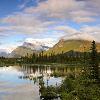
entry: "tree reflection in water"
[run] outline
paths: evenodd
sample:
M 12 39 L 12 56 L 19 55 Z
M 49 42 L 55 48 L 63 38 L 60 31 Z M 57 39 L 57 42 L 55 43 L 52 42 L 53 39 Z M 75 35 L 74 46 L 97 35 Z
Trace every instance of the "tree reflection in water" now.
M 66 87 L 66 86 L 64 83 L 63 86 L 64 84 L 63 88 L 61 84 L 63 83 L 62 81 L 59 85 L 59 81 L 58 84 L 55 79 L 54 82 L 55 80 L 55 84 L 52 83 L 50 86 L 50 78 L 52 78 L 52 77 L 56 79 L 59 79 L 57 78 L 61 77 L 61 81 L 65 79 L 67 77 L 72 74 L 72 76 L 76 77 L 76 76 L 80 74 L 81 70 L 81 68 L 79 67 L 59 67 L 55 66 L 57 67 L 51 66 L 52 67 L 48 66 L 21 66 L 21 70 L 22 70 L 24 74 L 23 76 L 19 76 L 20 79 L 26 79 L 34 82 L 34 84 L 38 83 L 39 89 L 39 91 L 40 99 L 45 100 L 53 100 L 57 99 L 57 100 L 59 99 L 60 100 L 61 96 L 60 94 L 64 87 L 65 89 Z

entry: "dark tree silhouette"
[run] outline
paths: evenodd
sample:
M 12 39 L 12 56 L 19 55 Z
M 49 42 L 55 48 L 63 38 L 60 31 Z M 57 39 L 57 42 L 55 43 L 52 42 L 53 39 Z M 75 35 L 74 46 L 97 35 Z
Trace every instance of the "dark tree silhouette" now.
M 90 69 L 91 79 L 98 81 L 99 79 L 99 68 L 98 55 L 96 48 L 96 44 L 94 40 L 91 45 L 90 59 Z

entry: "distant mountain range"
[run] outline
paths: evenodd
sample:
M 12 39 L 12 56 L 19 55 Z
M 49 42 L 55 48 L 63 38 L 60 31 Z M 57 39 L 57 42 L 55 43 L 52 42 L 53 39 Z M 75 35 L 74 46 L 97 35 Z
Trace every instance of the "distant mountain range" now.
M 9 57 L 17 57 L 26 56 L 28 53 L 29 55 L 34 53 L 38 53 L 42 51 L 44 51 L 45 54 L 49 54 L 53 52 L 55 52 L 55 54 L 62 53 L 63 50 L 63 54 L 64 53 L 68 52 L 72 50 L 76 52 L 85 52 L 83 51 L 88 52 L 90 51 L 91 43 L 91 41 L 83 40 L 65 40 L 61 39 L 58 43 L 53 46 L 52 48 L 47 45 L 46 45 L 43 43 L 36 41 L 34 43 L 24 42 L 22 46 L 19 46 L 9 54 L 5 52 L 0 52 L 0 56 Z M 96 43 L 98 52 L 100 52 L 100 43 Z
M 8 57 L 9 53 L 4 49 L 0 49 L 0 57 Z
M 0 57 L 8 57 L 9 53 L 5 52 L 7 51 L 2 52 L 4 51 L 0 52 Z
M 51 48 L 45 45 L 40 42 L 28 43 L 30 42 L 24 42 L 22 46 L 19 46 L 14 50 L 10 53 L 8 57 L 17 57 L 26 56 L 27 54 L 30 55 L 34 53 L 40 53 L 38 52 L 49 50 L 47 49 Z

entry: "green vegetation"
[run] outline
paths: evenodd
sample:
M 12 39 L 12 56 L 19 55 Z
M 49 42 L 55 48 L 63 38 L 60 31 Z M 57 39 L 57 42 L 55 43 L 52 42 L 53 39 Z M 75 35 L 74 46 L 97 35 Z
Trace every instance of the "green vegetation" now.
M 77 76 L 73 73 L 69 74 L 69 76 L 67 75 L 65 79 L 60 86 L 55 85 L 57 86 L 53 87 L 48 86 L 46 88 L 43 84 L 43 86 L 41 84 L 41 87 L 43 87 L 45 88 L 42 88 L 42 91 L 40 91 L 43 99 L 44 97 L 44 100 L 48 100 L 48 96 L 49 97 L 50 97 L 49 100 L 51 100 L 56 97 L 61 99 L 62 100 L 100 100 L 100 75 L 99 77 L 100 73 L 99 66 L 98 58 L 97 54 L 98 55 L 96 48 L 95 40 L 94 42 L 93 40 L 91 47 L 90 57 L 89 62 L 90 63 L 88 67 L 88 65 L 83 67 L 83 68 L 80 74 Z M 49 95 L 47 94 L 51 94 L 52 95 L 47 96 Z M 48 92 L 48 90 L 50 90 L 49 93 Z
M 7 58 L 1 57 L 0 60 L 0 64 L 27 64 L 52 64 L 50 63 L 58 64 L 56 63 L 61 64 L 77 64 L 75 65 L 80 64 L 89 64 L 88 61 L 89 63 L 89 58 L 91 54 L 90 53 L 90 48 L 89 50 L 91 43 L 90 41 L 76 40 L 66 40 L 68 41 L 60 40 L 62 41 L 58 41 L 60 42 L 58 43 L 52 48 L 50 50 L 38 53 L 37 54 L 34 50 L 34 52 L 22 47 L 18 47 L 21 49 L 14 49 L 16 50 L 12 52 L 13 55 L 13 52 L 17 52 L 16 55 L 16 56 L 21 55 L 25 55 L 20 57 L 14 58 Z M 97 43 L 97 50 L 100 50 L 100 43 Z M 100 53 L 96 54 L 98 55 L 98 59 L 100 62 Z M 28 53 L 25 52 L 28 51 Z
M 84 59 L 86 63 L 88 62 L 89 54 L 90 53 L 86 53 L 85 60 L 84 57 L 84 53 L 71 51 L 67 53 L 63 53 L 63 51 L 61 54 L 57 54 L 57 55 L 53 53 L 52 53 L 48 55 L 44 54 L 43 52 L 38 54 L 34 53 L 31 55 L 29 57 L 28 53 L 27 56 L 19 58 L 7 58 L 1 57 L 0 59 L 0 63 L 5 64 L 58 64 L 56 63 L 63 64 L 76 64 L 76 65 L 80 63 L 80 64 L 84 64 Z
M 75 77 L 75 75 L 73 74 L 71 74 L 65 78 L 65 79 L 59 87 L 56 83 L 56 86 L 44 86 L 44 84 L 43 80 L 40 80 L 40 92 L 41 96 L 40 97 L 44 100 L 53 100 L 55 98 L 60 98 L 62 100 L 100 100 L 100 84 L 98 83 L 97 83 L 89 78 L 89 76 L 87 72 L 84 72 L 80 74 L 80 76 Z
M 68 40 L 66 41 L 62 40 L 52 48 L 50 50 L 38 53 L 34 52 L 29 50 L 29 51 L 24 48 L 20 47 L 20 49 L 16 49 L 17 53 L 16 55 L 20 54 L 21 55 L 25 54 L 24 55 L 24 56 L 16 58 L 7 58 L 1 57 L 0 60 L 0 64 L 27 64 L 52 64 L 50 63 L 58 64 L 56 63 L 61 64 L 77 64 L 75 65 L 80 64 L 90 64 L 88 63 L 90 59 L 89 58 L 91 54 L 90 55 L 90 48 L 89 50 L 91 42 L 90 41 L 76 40 Z M 100 45 L 98 42 L 97 45 L 97 50 L 100 50 Z M 98 59 L 100 62 L 100 53 L 96 54 L 98 55 Z M 30 53 L 26 53 L 27 50 Z M 58 52 L 59 50 L 61 52 Z M 58 51 L 56 51 L 57 49 Z M 89 52 L 87 52 L 88 50 Z
M 61 86 L 62 89 L 60 89 L 61 91 L 60 90 L 61 98 L 63 100 L 100 100 L 100 94 L 99 96 L 100 92 L 100 85 L 95 83 L 93 82 L 95 81 L 90 80 L 87 75 L 83 76 L 85 75 L 81 74 L 82 75 L 76 78 L 72 77 L 73 76 L 69 77 L 66 78 Z
M 65 78 L 62 83 L 62 84 L 58 86 L 56 83 L 56 86 L 48 86 L 48 79 L 47 82 L 47 86 L 45 86 L 43 78 L 43 76 L 39 77 L 39 85 L 40 89 L 39 90 L 40 94 L 40 98 L 44 100 L 52 100 L 56 98 L 60 98 L 62 100 L 100 100 L 100 69 L 99 65 L 100 61 L 100 53 L 97 52 L 96 45 L 95 41 L 93 41 L 91 45 L 91 47 L 90 52 L 77 52 L 72 50 L 68 52 L 62 52 L 58 54 L 57 55 L 54 51 L 48 55 L 43 52 L 42 52 L 38 54 L 34 53 L 32 55 L 28 55 L 27 53 L 27 56 L 19 58 L 7 58 L 1 57 L 0 59 L 0 63 L 4 64 L 8 63 L 13 64 L 45 64 L 52 63 L 52 65 L 56 63 L 57 64 L 74 64 L 79 65 L 77 64 L 85 65 L 81 68 L 80 72 L 74 72 L 76 71 L 75 67 L 72 67 L 71 72 L 63 66 L 58 68 L 57 67 L 53 67 L 50 69 L 54 71 L 53 72 L 51 75 L 56 77 L 65 76 Z M 42 72 L 42 67 L 40 68 L 41 72 Z M 67 70 L 67 74 L 66 72 L 65 70 Z M 37 80 L 35 79 L 34 79 L 35 81 Z M 77 49 L 77 44 L 76 47 Z M 85 49 L 84 46 L 83 48 Z M 29 77 L 24 77 L 27 78 Z M 73 42 L 75 42 L 74 40 Z M 75 47 L 74 45 L 73 47 Z M 69 42 L 70 44 L 70 41 Z M 70 49 L 70 46 L 69 47 Z M 76 74 L 77 73 L 79 74 Z
M 99 67 L 98 54 L 96 49 L 96 45 L 94 40 L 92 43 L 92 44 L 90 58 L 90 71 L 91 77 L 94 81 L 95 78 L 96 81 L 100 81 L 99 78 L 100 78 L 99 75 Z

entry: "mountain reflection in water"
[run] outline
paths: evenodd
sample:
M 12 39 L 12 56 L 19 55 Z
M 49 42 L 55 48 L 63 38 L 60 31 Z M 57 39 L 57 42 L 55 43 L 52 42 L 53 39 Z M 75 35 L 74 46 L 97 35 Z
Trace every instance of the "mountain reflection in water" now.
M 43 77 L 43 79 L 45 86 L 50 85 L 51 85 L 55 86 L 56 84 L 59 85 L 61 84 L 62 80 L 64 80 L 65 75 L 67 75 L 72 72 L 77 73 L 74 71 L 80 71 L 75 69 L 76 68 L 58 67 L 43 66 L 37 67 L 39 66 L 10 66 L 8 67 L 0 67 L 0 100 L 21 100 L 19 99 L 24 100 L 40 100 L 39 93 L 39 78 Z

